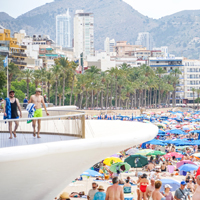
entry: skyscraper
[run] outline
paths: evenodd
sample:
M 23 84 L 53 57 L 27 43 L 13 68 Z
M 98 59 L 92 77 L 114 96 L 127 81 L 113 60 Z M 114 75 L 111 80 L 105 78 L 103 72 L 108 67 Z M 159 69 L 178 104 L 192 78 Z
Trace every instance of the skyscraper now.
M 134 43 L 137 45 L 143 45 L 141 46 L 146 47 L 147 50 L 151 50 L 153 47 L 153 40 L 149 32 L 140 32 L 139 34 L 138 32 L 138 37 L 136 42 Z
M 109 53 L 114 51 L 113 47 L 114 49 L 115 44 L 115 40 L 113 39 L 111 40 L 107 37 L 104 42 L 104 50 L 107 54 L 111 54 Z
M 68 9 L 66 14 L 58 15 L 56 17 L 56 44 L 63 47 L 71 47 L 71 16 L 69 15 L 69 11 Z
M 75 14 L 74 21 L 74 53 L 76 58 L 79 58 L 81 53 L 83 53 L 83 57 L 84 59 L 87 55 L 94 56 L 94 20 L 93 13 L 84 13 L 84 11 L 82 10 L 77 10 Z

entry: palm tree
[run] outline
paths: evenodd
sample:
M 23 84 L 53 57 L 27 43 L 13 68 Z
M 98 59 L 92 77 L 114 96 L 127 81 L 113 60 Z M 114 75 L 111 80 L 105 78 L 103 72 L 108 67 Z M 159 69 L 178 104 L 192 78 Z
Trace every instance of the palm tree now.
M 200 93 L 200 89 L 196 89 L 197 95 L 197 104 L 198 102 L 197 108 L 199 111 L 199 99 Z
M 61 58 L 60 57 L 58 61 L 59 63 L 62 67 L 63 83 L 63 105 L 64 107 L 64 103 L 65 97 L 64 99 L 65 93 L 65 85 L 67 73 L 68 73 L 70 69 L 70 65 L 68 59 L 69 58 L 62 58 L 64 57 Z
M 34 70 L 33 75 L 34 82 L 36 87 L 37 88 L 39 84 L 41 79 L 40 74 L 41 76 L 40 71 L 41 70 Z
M 50 89 L 52 82 L 53 76 L 52 72 L 48 71 L 46 76 L 47 80 L 47 92 L 48 96 L 47 94 L 48 98 L 48 102 L 50 103 Z
M 179 75 L 183 73 L 177 68 L 173 70 L 170 72 L 171 77 L 172 75 L 171 81 L 172 79 L 172 84 L 174 88 L 174 90 L 172 94 L 173 94 L 172 99 L 173 97 L 173 102 L 172 100 L 173 104 L 174 107 L 176 103 L 175 99 L 176 97 L 176 86 L 179 81 Z
M 58 84 L 58 79 L 60 75 L 61 71 L 61 67 L 58 65 L 54 65 L 52 69 L 52 71 L 55 81 L 55 106 L 57 106 L 57 98 Z
M 73 78 L 72 83 L 71 89 L 70 100 L 70 106 L 72 102 L 72 96 L 73 92 L 74 84 L 76 73 L 76 69 L 78 65 L 78 64 L 73 61 L 71 62 L 70 63 L 70 67 Z
M 81 110 L 82 106 L 83 94 L 84 92 L 86 83 L 84 74 L 79 74 L 77 77 L 78 81 L 78 85 L 80 89 L 81 93 L 79 94 L 81 94 L 80 99 L 80 105 L 79 106 Z
M 10 92 L 11 84 L 11 83 L 13 76 L 20 76 L 22 72 L 20 70 L 18 67 L 18 66 L 11 62 L 11 63 L 8 64 L 8 89 Z M 7 67 L 4 69 L 7 70 Z
M 25 78 L 27 85 L 27 96 L 29 100 L 29 84 L 33 77 L 33 70 L 26 69 L 22 71 L 23 73 L 23 77 Z
M 165 73 L 167 72 L 163 69 L 164 68 L 158 67 L 156 70 L 156 74 L 158 75 L 159 79 L 158 78 L 159 82 L 159 91 L 158 89 L 159 93 L 158 99 L 158 103 L 160 106 L 161 93 L 160 89 L 161 81 L 161 76 Z
M 193 110 L 194 108 L 194 104 L 195 102 L 194 97 L 194 93 L 197 91 L 195 90 L 197 89 L 193 88 L 191 90 L 193 93 Z

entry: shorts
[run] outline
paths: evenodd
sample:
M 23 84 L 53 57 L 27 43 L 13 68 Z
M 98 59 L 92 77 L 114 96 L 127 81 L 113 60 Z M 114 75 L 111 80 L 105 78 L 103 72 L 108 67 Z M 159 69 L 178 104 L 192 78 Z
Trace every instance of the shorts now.
M 11 119 L 19 119 L 19 116 L 15 117 L 11 117 Z
M 43 117 L 42 110 L 42 108 L 38 108 L 40 109 L 36 109 L 36 111 L 34 113 L 34 117 Z

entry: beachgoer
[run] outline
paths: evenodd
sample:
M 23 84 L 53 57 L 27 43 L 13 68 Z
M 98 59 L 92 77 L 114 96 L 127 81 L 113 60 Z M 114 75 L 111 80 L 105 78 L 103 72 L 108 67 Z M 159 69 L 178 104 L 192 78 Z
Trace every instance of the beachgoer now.
M 186 182 L 184 181 L 182 181 L 180 187 L 181 188 L 179 188 L 175 191 L 174 198 L 176 200 L 187 200 L 187 198 L 190 200 L 190 197 L 189 192 L 186 188 Z
M 165 198 L 160 191 L 161 185 L 162 187 L 162 182 L 158 180 L 158 181 L 155 182 L 155 189 L 152 194 L 152 200 L 165 200 Z
M 106 199 L 104 200 L 124 200 L 124 196 L 123 189 L 122 187 L 118 185 L 119 183 L 118 177 L 114 177 L 112 180 L 113 185 L 107 188 L 106 197 Z
M 97 183 L 93 182 L 92 185 L 92 189 L 89 190 L 87 197 L 88 200 L 93 200 L 94 199 L 94 195 L 98 192 L 97 187 L 98 187 Z
M 123 187 L 124 194 L 130 194 L 131 192 L 131 185 L 129 181 L 129 179 L 126 179 L 125 183 Z
M 187 184 L 187 189 L 191 192 L 193 193 L 194 191 L 194 185 L 192 177 L 190 180 L 189 178 L 189 182 Z
M 161 172 L 166 172 L 167 168 L 167 167 L 164 161 L 161 166 Z
M 142 173 L 140 172 L 138 173 L 137 174 L 138 178 L 137 183 L 137 200 L 141 199 L 140 198 L 140 188 L 139 190 L 140 186 L 140 179 L 141 181 Z
M 26 110 L 27 104 L 28 106 L 28 101 L 27 96 L 26 96 L 23 101 L 23 106 Z
M 192 200 L 199 200 L 200 198 L 200 176 L 199 174 L 196 178 L 197 183 L 194 194 L 193 193 Z
M 150 199 L 151 196 L 152 198 L 152 194 L 155 189 L 155 180 L 153 177 L 150 181 L 151 184 L 148 186 L 147 187 L 146 192 L 148 200 L 149 199 Z
M 142 198 L 145 200 L 147 199 L 146 190 L 146 189 L 149 184 L 149 180 L 148 182 L 147 175 L 145 174 L 143 174 L 140 181 L 140 200 L 142 200 Z
M 18 99 L 14 97 L 15 95 L 15 93 L 12 89 L 9 93 L 9 98 L 7 98 L 4 102 L 4 106 L 3 110 L 4 114 L 4 117 L 10 119 L 18 119 L 19 117 L 17 110 L 17 107 L 20 112 L 20 118 L 22 118 L 22 114 L 20 104 Z M 10 139 L 14 138 L 12 136 L 12 122 L 8 122 L 10 135 L 9 139 Z M 17 121 L 15 121 L 15 127 L 13 133 L 13 134 L 16 139 L 16 131 L 19 125 L 19 122 Z M 9 115 L 8 110 L 10 110 L 11 111 L 10 116 L 7 115 Z M 10 106 L 8 105 L 5 104 L 10 104 Z M 11 117 L 9 118 L 7 117 Z
M 98 188 L 98 192 L 95 193 L 93 200 L 105 200 L 106 196 L 106 192 L 105 194 L 103 186 L 99 186 Z
M 58 200 L 70 200 L 69 195 L 67 192 L 63 192 L 60 196 Z M 57 199 L 57 198 L 58 197 L 54 198 Z
M 161 179 L 160 176 L 159 172 L 160 174 L 160 171 L 158 170 L 156 170 L 155 177 L 156 180 Z
M 43 97 L 41 95 L 41 90 L 40 88 L 36 88 L 36 93 L 35 95 L 31 95 L 29 102 L 30 103 L 36 104 L 35 105 L 36 111 L 34 113 L 34 117 L 42 117 L 42 112 L 41 103 L 42 103 L 48 117 L 49 113 L 47 111 L 44 101 Z M 33 131 L 33 135 L 35 138 L 36 134 L 36 120 L 34 120 L 32 121 Z M 38 127 L 37 138 L 40 138 L 40 133 L 41 123 L 41 119 L 39 119 L 38 121 L 37 119 L 38 125 Z
M 165 187 L 165 191 L 163 192 L 162 193 L 166 199 L 167 200 L 173 200 L 174 199 L 172 194 L 170 190 L 172 187 L 168 184 L 166 184 Z
M 151 162 L 150 162 L 147 167 L 147 170 L 150 171 L 154 169 L 155 165 Z

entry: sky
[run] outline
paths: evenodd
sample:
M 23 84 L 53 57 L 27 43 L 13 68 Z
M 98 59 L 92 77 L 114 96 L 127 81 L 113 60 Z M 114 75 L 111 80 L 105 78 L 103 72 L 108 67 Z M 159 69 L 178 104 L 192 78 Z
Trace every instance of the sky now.
M 184 10 L 191 10 L 200 9 L 200 1 L 198 0 L 123 0 L 129 4 L 135 9 L 142 14 L 151 18 L 158 19 L 167 15 L 168 15 Z M 6 0 L 1 4 L 0 8 L 0 12 L 5 12 L 11 16 L 15 18 L 22 14 L 27 12 L 37 7 L 53 1 L 54 0 Z

